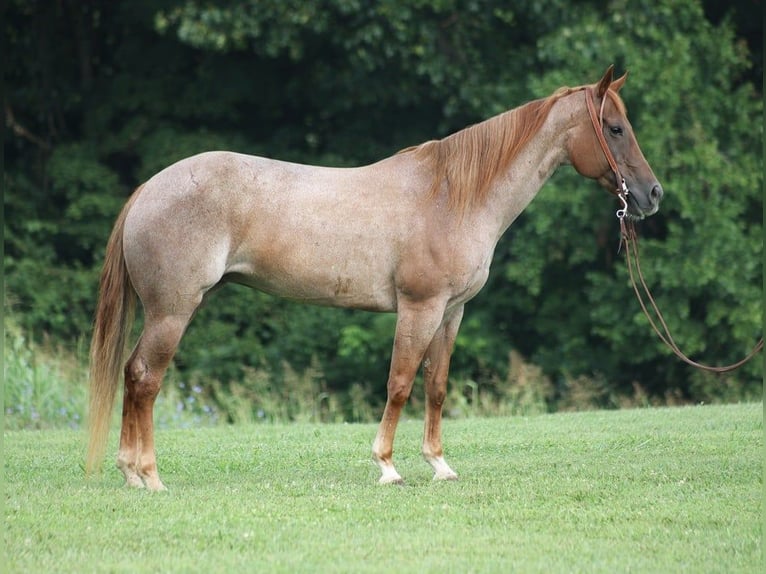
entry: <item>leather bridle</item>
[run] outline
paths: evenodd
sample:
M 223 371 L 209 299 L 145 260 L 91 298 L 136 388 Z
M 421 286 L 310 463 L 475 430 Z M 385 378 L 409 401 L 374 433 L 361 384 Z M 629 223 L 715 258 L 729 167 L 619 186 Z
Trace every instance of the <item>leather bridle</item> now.
M 587 87 L 585 91 L 586 102 L 590 118 L 596 135 L 603 152 L 612 171 L 615 177 L 616 187 L 613 192 L 623 204 L 622 208 L 617 211 L 616 216 L 622 221 L 627 214 L 629 190 L 612 153 L 607 144 L 603 131 L 603 113 L 606 100 L 606 93 L 603 97 L 598 115 L 597 115 L 594 101 L 593 88 Z
M 622 203 L 622 207 L 615 213 L 620 222 L 621 232 L 620 247 L 625 244 L 626 260 L 632 286 L 642 309 L 655 333 L 674 353 L 680 359 L 690 365 L 703 370 L 720 374 L 732 371 L 742 366 L 755 356 L 765 345 L 762 337 L 749 354 L 738 362 L 723 366 L 711 366 L 696 362 L 683 353 L 675 342 L 661 313 L 646 283 L 640 268 L 638 244 L 638 239 L 633 222 L 627 216 L 629 190 L 603 134 L 603 111 L 607 96 L 605 92 L 597 115 L 592 87 L 586 87 L 585 92 L 586 105 L 597 139 L 615 178 L 616 187 L 612 192 Z M 661 328 L 657 324 L 648 310 L 644 297 L 654 312 Z M 637 288 L 636 275 L 639 279 L 642 289 Z

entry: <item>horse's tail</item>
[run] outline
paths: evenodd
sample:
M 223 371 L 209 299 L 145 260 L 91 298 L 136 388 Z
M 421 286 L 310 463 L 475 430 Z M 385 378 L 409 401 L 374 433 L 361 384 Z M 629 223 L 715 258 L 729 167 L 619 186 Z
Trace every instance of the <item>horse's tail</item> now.
M 100 279 L 99 294 L 90 349 L 88 443 L 86 459 L 86 473 L 90 474 L 99 470 L 105 453 L 114 401 L 123 368 L 124 353 L 133 322 L 136 294 L 127 271 L 123 250 L 123 231 L 126 217 L 139 191 L 139 187 L 120 212 L 108 241 L 104 263 Z

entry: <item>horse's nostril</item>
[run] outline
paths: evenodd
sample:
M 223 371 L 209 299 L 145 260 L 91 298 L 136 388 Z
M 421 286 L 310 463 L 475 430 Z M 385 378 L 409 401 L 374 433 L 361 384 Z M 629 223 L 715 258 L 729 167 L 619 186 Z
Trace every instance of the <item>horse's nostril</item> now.
M 658 184 L 657 184 L 651 189 L 650 194 L 650 196 L 653 201 L 658 202 L 659 202 L 662 197 L 664 192 L 663 191 L 662 187 Z

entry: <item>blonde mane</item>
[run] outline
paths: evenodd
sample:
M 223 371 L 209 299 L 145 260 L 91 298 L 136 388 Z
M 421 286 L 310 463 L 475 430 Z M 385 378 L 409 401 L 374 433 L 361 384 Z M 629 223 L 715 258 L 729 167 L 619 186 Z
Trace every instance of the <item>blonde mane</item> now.
M 563 97 L 585 87 L 574 88 L 562 87 L 546 98 L 535 100 L 452 134 L 440 140 L 432 140 L 417 146 L 404 149 L 399 153 L 411 153 L 419 160 L 430 163 L 434 179 L 429 195 L 433 199 L 446 187 L 449 199 L 449 207 L 463 214 L 476 204 L 481 204 L 498 174 L 505 172 L 510 164 L 529 141 L 541 128 L 554 104 Z

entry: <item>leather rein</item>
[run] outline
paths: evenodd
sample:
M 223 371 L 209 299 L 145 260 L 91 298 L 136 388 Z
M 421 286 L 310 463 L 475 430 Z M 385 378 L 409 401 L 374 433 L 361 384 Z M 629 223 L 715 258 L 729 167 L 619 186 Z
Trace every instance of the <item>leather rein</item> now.
M 711 366 L 696 362 L 683 353 L 675 342 L 661 313 L 645 281 L 639 262 L 638 237 L 633 223 L 628 217 L 628 199 L 630 192 L 620 172 L 615 159 L 607 144 L 603 131 L 603 110 L 608 95 L 604 94 L 598 115 L 595 108 L 593 88 L 589 87 L 585 89 L 585 98 L 590 118 L 600 146 L 615 177 L 616 187 L 612 192 L 622 203 L 622 207 L 615 213 L 620 222 L 621 234 L 620 248 L 624 243 L 626 250 L 626 262 L 632 286 L 642 309 L 655 333 L 674 353 L 679 359 L 696 368 L 715 373 L 726 373 L 741 367 L 756 355 L 764 346 L 763 336 L 748 355 L 738 362 L 723 366 Z M 656 323 L 648 309 L 647 302 L 656 315 Z M 641 290 L 637 285 L 636 276 L 640 282 Z

